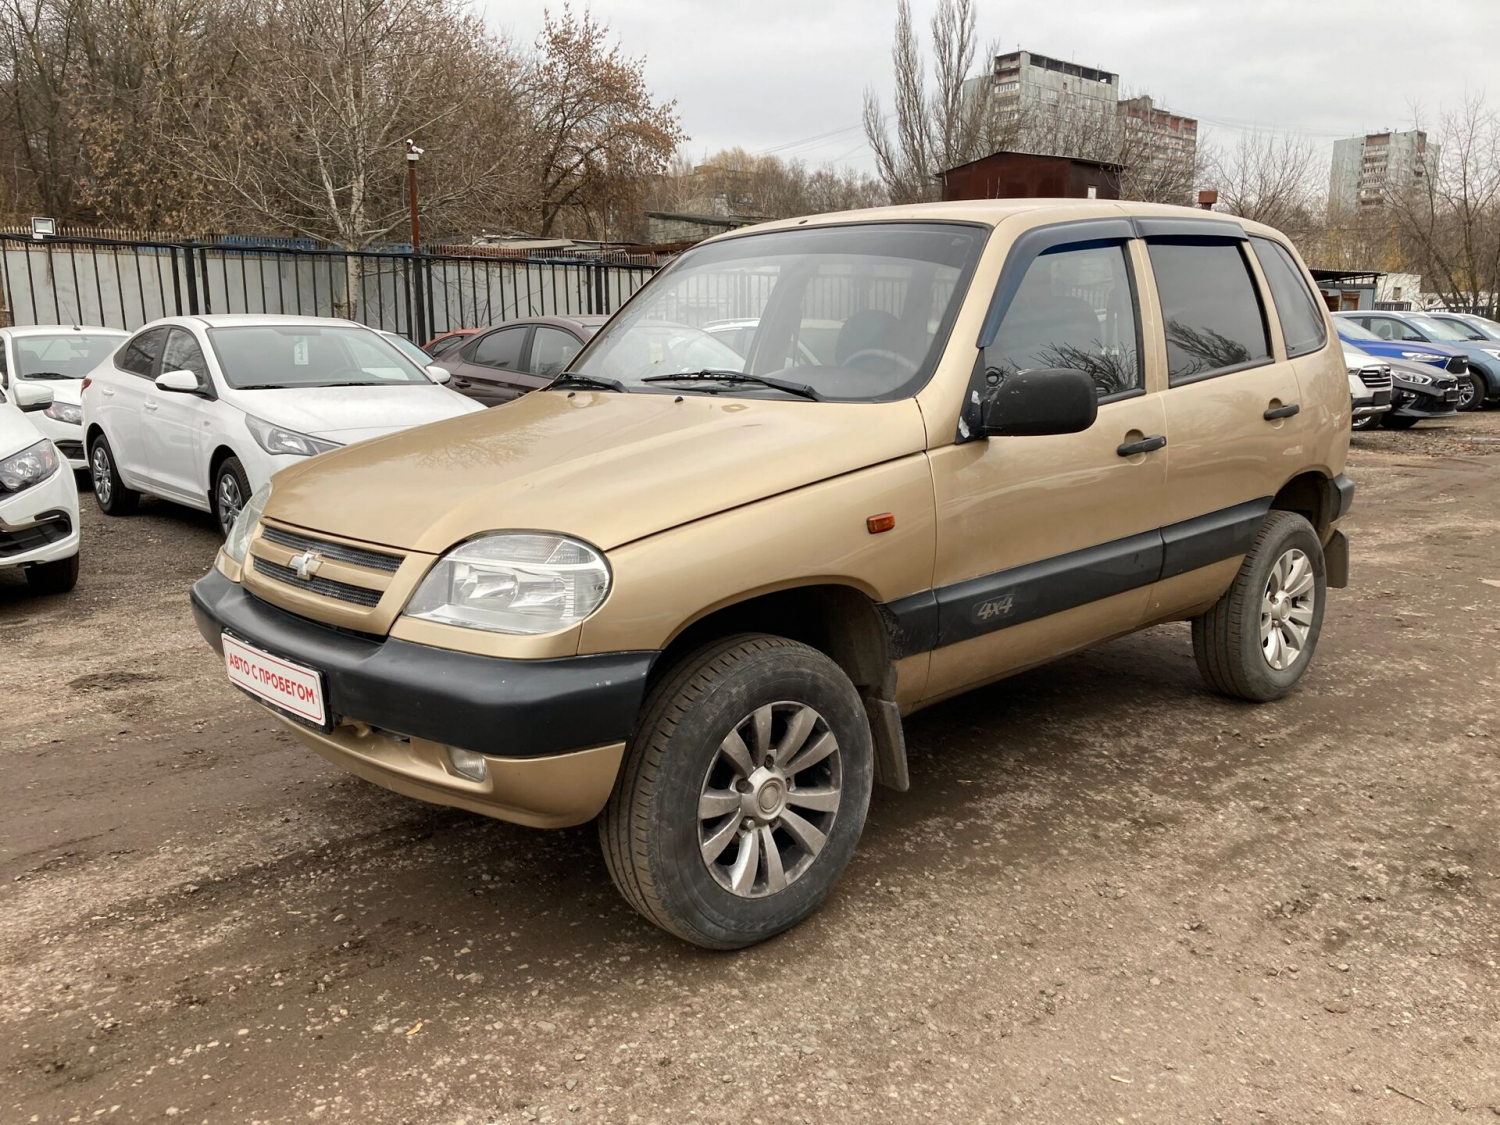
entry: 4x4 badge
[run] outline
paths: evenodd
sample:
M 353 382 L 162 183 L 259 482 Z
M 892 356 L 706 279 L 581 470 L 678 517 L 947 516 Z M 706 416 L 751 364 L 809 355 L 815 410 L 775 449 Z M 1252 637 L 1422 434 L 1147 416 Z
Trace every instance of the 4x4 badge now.
M 990 599 L 979 604 L 974 611 L 974 620 L 982 622 L 1009 616 L 1013 611 L 1013 596 L 1010 592 L 999 597 Z

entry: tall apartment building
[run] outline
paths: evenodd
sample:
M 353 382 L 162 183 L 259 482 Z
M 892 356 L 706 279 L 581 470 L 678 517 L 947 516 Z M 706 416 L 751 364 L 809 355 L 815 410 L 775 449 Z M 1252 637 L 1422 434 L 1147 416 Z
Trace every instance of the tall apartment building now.
M 1112 111 L 1118 100 L 1119 75 L 1059 60 L 1030 51 L 1020 50 L 995 57 L 992 75 L 993 93 L 1001 113 L 1019 106 L 1047 106 Z
M 1379 205 L 1388 189 L 1412 182 L 1428 174 L 1439 157 L 1439 146 L 1428 144 L 1425 132 L 1415 130 L 1403 132 L 1383 132 L 1343 139 L 1334 143 L 1330 179 L 1330 204 L 1337 209 Z

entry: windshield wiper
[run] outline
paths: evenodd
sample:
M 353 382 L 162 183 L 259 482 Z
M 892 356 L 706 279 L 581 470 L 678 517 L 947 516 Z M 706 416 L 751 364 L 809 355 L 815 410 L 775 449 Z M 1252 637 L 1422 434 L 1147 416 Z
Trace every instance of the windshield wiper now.
M 77 378 L 60 372 L 50 371 L 41 371 L 39 372 L 29 372 L 22 375 L 22 379 L 55 380 L 63 380 Z
M 815 401 L 824 401 L 823 396 L 809 385 L 763 376 L 728 370 L 706 369 L 699 371 L 645 376 L 642 382 L 697 381 L 730 383 L 739 382 L 759 384 Z
M 618 380 L 574 372 L 565 372 L 557 376 L 546 389 L 556 389 L 565 385 L 573 385 L 586 388 L 606 389 L 620 393 L 628 393 L 628 388 Z

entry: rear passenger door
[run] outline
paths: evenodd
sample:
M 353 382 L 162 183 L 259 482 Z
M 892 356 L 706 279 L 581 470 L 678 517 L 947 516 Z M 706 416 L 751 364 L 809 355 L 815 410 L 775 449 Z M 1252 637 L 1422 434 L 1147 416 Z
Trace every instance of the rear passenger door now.
M 492 406 L 511 401 L 521 393 L 522 369 L 529 344 L 530 326 L 522 325 L 493 330 L 479 335 L 460 350 L 450 387 L 488 406 Z
M 1171 616 L 1217 598 L 1233 578 L 1276 493 L 1290 477 L 1288 454 L 1296 447 L 1303 405 L 1296 373 L 1279 340 L 1273 344 L 1272 325 L 1258 267 L 1249 244 L 1236 224 L 1215 223 L 1225 235 L 1149 235 L 1152 226 L 1144 222 L 1168 379 L 1164 400 L 1168 436 L 1162 579 L 1152 593 L 1152 618 Z
M 165 326 L 145 329 L 130 340 L 115 354 L 112 370 L 106 370 L 99 391 L 99 422 L 111 447 L 115 467 L 126 484 L 135 488 L 150 487 L 149 453 L 147 448 L 145 404 L 149 396 L 157 392 L 154 383 L 167 334 Z

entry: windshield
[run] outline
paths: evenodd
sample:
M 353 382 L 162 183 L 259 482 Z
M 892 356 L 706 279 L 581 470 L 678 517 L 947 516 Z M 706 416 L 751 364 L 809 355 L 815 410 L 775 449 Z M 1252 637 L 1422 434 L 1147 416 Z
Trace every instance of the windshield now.
M 430 362 L 432 357 L 424 349 L 403 337 L 393 333 L 380 332 L 381 337 L 389 342 L 414 362 L 424 367 Z
M 1339 334 L 1350 339 L 1365 341 L 1382 342 L 1382 337 L 1352 320 L 1340 317 L 1337 321 Z
M 425 372 L 392 344 L 370 329 L 341 325 L 273 324 L 209 329 L 209 334 L 227 384 L 237 389 L 432 384 Z
M 664 270 L 601 331 L 571 371 L 597 379 L 618 381 L 623 390 L 816 398 L 838 401 L 883 401 L 909 396 L 925 384 L 936 364 L 989 229 L 965 224 L 929 223 L 880 223 L 795 229 L 728 239 L 690 250 Z M 733 334 L 718 331 L 727 320 L 735 322 Z M 676 374 L 710 378 L 672 380 Z
M 1408 315 L 1406 319 L 1432 336 L 1440 340 L 1464 342 L 1468 339 L 1464 332 L 1455 326 L 1429 317 L 1417 315 Z
M 1481 316 L 1473 315 L 1464 318 L 1465 323 L 1486 338 L 1492 340 L 1500 340 L 1500 323 Z
M 82 379 L 113 352 L 127 336 L 123 333 L 90 333 L 73 332 L 53 335 L 30 335 L 12 337 L 18 377 L 32 379 Z

